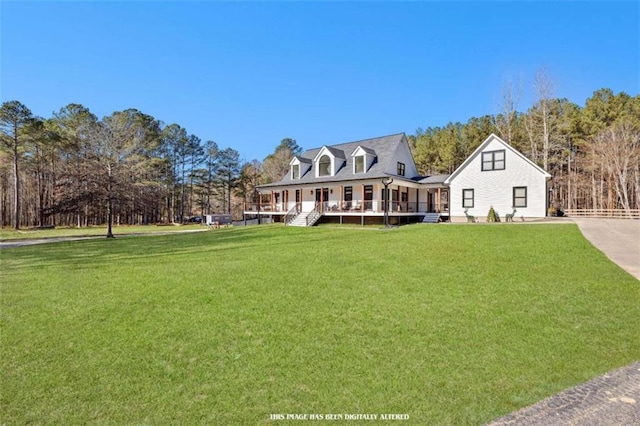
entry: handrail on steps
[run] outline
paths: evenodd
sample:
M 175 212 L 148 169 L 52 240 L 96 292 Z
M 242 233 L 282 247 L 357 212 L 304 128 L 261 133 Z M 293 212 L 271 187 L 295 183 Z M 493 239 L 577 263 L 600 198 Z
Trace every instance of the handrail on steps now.
M 299 212 L 299 203 L 296 203 L 286 214 L 284 218 L 284 222 L 285 226 L 292 222 L 295 219 Z
M 320 210 L 320 203 L 316 202 L 314 209 L 307 215 L 306 220 L 306 226 L 310 226 L 314 224 L 321 215 Z

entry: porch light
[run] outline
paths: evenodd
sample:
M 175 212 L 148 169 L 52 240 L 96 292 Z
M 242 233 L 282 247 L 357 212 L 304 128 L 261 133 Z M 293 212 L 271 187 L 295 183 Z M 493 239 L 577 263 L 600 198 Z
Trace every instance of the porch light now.
M 310 194 L 312 195 L 313 194 L 313 190 L 310 190 Z
M 393 183 L 393 178 L 389 177 L 386 177 L 382 179 L 382 183 L 384 186 L 384 222 L 385 228 L 389 227 L 388 219 L 389 201 L 389 191 L 388 186 Z

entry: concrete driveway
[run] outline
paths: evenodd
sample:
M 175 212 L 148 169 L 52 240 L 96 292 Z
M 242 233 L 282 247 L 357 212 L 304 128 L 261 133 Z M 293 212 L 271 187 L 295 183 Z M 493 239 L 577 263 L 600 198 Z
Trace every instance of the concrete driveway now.
M 615 263 L 636 278 L 640 280 L 640 221 L 628 219 L 608 219 L 586 218 L 573 218 L 573 220 L 578 226 L 585 237 L 589 241 Z

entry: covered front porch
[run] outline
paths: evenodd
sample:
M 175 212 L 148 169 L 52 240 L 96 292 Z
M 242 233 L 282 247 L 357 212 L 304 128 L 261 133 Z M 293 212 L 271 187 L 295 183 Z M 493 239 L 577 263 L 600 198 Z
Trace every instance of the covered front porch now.
M 385 185 L 381 181 L 373 182 L 366 182 L 335 184 L 324 184 L 320 186 L 301 186 L 297 188 L 275 188 L 261 191 L 256 203 L 248 203 L 245 207 L 245 215 L 265 215 L 280 216 L 293 215 L 315 211 L 320 215 L 329 217 L 370 216 L 382 216 L 386 213 L 390 216 L 420 217 L 428 213 L 438 213 L 447 218 L 449 214 L 449 192 L 447 187 L 443 186 L 428 188 L 410 181 L 387 184 L 387 192 L 385 192 Z

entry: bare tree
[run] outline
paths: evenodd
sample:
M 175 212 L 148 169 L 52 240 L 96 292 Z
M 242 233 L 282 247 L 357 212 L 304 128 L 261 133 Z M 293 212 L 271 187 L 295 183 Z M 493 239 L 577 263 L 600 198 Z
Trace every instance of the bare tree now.
M 613 125 L 599 132 L 593 139 L 591 145 L 592 153 L 595 164 L 609 185 L 614 189 L 618 202 L 628 213 L 631 208 L 631 202 L 637 183 L 633 180 L 640 163 L 640 131 L 629 123 L 625 121 Z
M 144 168 L 145 163 L 154 160 L 145 154 L 148 144 L 157 142 L 160 138 L 159 124 L 156 120 L 134 109 L 130 109 L 120 112 L 116 112 L 95 124 L 92 134 L 93 151 L 93 160 L 100 170 L 99 183 L 103 189 L 107 210 L 107 238 L 114 238 L 112 230 L 115 203 L 123 200 L 133 185 L 142 179 L 137 171 Z
M 513 140 L 515 123 L 517 115 L 517 108 L 521 97 L 522 89 L 521 79 L 519 78 L 515 83 L 509 76 L 503 83 L 501 91 L 501 98 L 499 104 L 499 114 L 493 117 L 493 123 L 499 134 L 502 139 L 511 145 Z
M 548 169 L 551 133 L 551 104 L 555 90 L 555 86 L 545 66 L 539 68 L 535 75 L 534 84 L 538 99 L 537 104 L 541 122 L 542 155 L 542 163 L 544 170 Z

